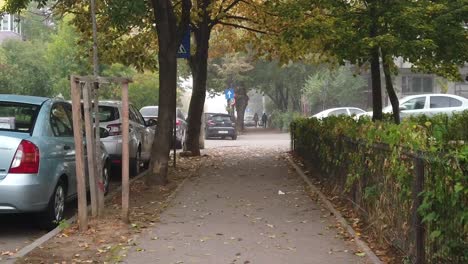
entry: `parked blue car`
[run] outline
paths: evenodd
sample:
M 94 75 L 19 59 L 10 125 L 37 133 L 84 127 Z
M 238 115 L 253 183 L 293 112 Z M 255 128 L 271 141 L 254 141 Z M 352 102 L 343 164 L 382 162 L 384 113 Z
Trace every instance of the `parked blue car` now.
M 71 104 L 62 100 L 41 97 L 0 94 L 0 213 L 15 213 L 38 212 L 40 222 L 42 227 L 50 228 L 56 225 L 63 219 L 66 201 L 76 197 L 75 146 L 73 134 L 72 111 Z M 109 180 L 109 171 L 106 153 L 102 145 L 103 153 L 101 158 L 104 165 L 103 171 L 104 185 L 107 191 Z

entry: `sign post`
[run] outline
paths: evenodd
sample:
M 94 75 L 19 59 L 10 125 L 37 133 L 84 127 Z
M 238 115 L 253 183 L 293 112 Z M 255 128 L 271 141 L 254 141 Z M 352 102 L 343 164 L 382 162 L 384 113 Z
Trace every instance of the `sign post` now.
M 181 43 L 177 52 L 177 58 L 188 59 L 190 58 L 190 30 L 187 30 L 187 31 L 183 37 Z M 176 89 L 174 116 L 173 131 L 173 166 L 175 169 L 176 165 L 176 151 L 177 143 L 176 145 L 177 137 L 176 133 L 177 123 L 177 86 Z

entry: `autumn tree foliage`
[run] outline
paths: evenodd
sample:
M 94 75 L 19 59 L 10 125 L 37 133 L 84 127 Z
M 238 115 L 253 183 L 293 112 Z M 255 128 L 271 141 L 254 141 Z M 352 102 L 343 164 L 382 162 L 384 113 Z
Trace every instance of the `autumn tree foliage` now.
M 392 86 L 392 77 L 397 70 L 393 62 L 397 56 L 413 64 L 415 70 L 435 73 L 450 78 L 460 78 L 458 67 L 468 60 L 468 49 L 466 24 L 468 15 L 465 0 L 443 1 L 365 0 L 351 1 L 341 0 L 289 0 L 285 1 L 267 1 L 268 11 L 277 15 L 280 34 L 258 39 L 255 43 L 258 48 L 285 59 L 311 57 L 323 61 L 341 64 L 350 62 L 364 69 L 371 68 L 374 119 L 382 119 L 381 74 L 381 66 L 384 72 L 386 88 L 392 103 L 395 121 L 399 122 L 398 111 L 398 100 Z

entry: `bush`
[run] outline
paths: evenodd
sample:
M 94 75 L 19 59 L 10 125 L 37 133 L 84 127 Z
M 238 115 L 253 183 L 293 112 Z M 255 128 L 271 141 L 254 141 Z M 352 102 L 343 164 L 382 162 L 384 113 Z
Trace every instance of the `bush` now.
M 372 122 L 368 119 L 354 120 L 348 117 L 331 117 L 321 120 L 313 119 L 297 119 L 291 125 L 295 151 L 307 161 L 314 163 L 322 173 L 322 182 L 327 186 L 346 196 L 360 207 L 359 213 L 371 224 L 373 232 L 379 237 L 384 237 L 405 252 L 410 257 L 414 251 L 412 213 L 414 197 L 415 161 L 421 158 L 424 162 L 424 188 L 422 193 L 416 194 L 423 198 L 423 202 L 417 211 L 423 218 L 426 234 L 425 244 L 427 263 L 468 263 L 468 203 L 468 111 L 448 117 L 443 115 L 432 117 L 419 116 L 406 119 L 399 125 L 388 122 Z
M 301 117 L 301 114 L 297 112 L 282 112 L 274 110 L 270 117 L 270 121 L 271 127 L 280 129 L 283 131 L 289 131 L 289 129 L 291 122 L 296 119 Z

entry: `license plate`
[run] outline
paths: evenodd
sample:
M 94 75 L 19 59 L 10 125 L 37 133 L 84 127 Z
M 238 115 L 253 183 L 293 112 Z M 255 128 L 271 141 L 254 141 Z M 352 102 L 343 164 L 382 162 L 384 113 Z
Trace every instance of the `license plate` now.
M 228 131 L 218 131 L 219 134 L 228 134 Z

